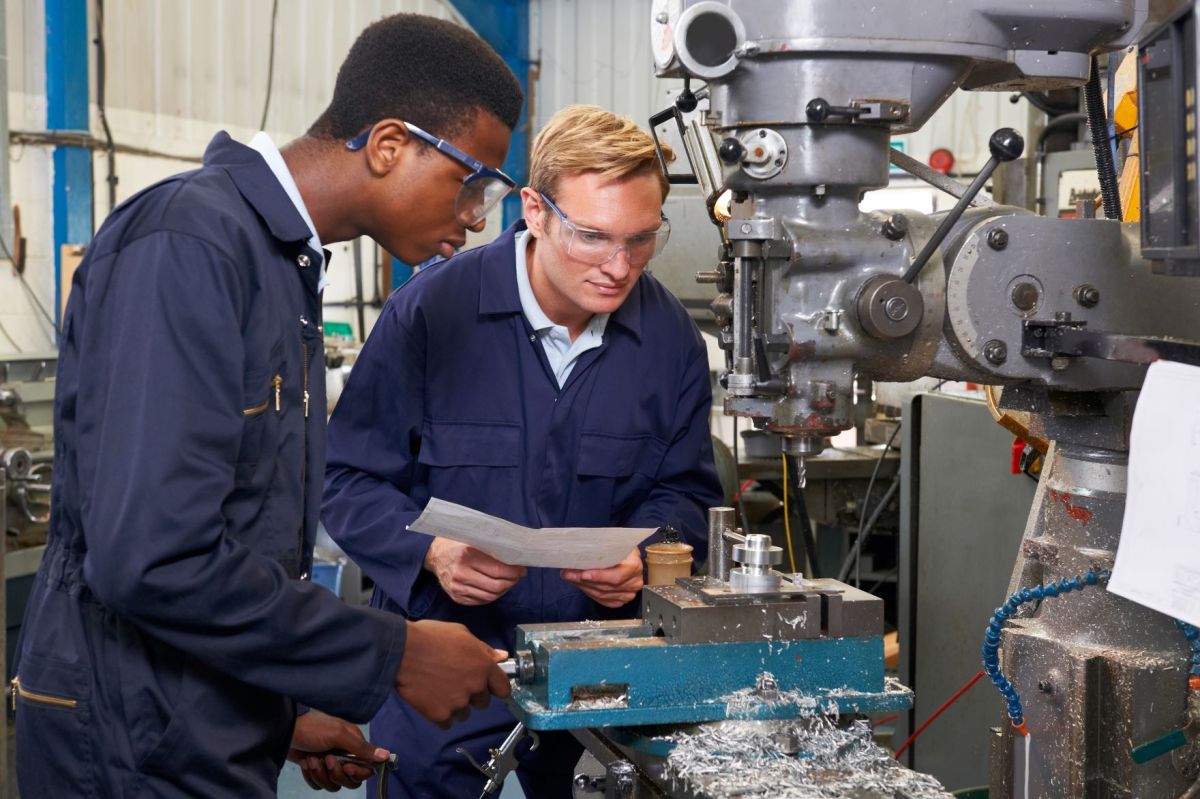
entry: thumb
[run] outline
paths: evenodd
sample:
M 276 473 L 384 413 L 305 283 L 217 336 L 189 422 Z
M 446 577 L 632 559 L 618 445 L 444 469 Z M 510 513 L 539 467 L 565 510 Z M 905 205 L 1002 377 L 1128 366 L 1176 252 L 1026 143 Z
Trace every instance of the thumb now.
M 369 762 L 381 762 L 387 759 L 390 753 L 385 749 L 378 747 L 366 739 L 357 727 L 348 726 L 344 735 L 340 736 L 339 747 L 349 754 Z
M 492 656 L 495 662 L 498 663 L 502 662 L 507 659 L 508 659 L 509 655 L 508 651 L 492 648 Z

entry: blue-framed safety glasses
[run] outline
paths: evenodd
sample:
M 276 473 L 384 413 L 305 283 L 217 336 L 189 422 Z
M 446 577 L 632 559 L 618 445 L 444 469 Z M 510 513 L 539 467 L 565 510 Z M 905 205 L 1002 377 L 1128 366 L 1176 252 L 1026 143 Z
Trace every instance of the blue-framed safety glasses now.
M 440 152 L 460 163 L 470 171 L 463 179 L 463 183 L 456 198 L 455 211 L 457 221 L 465 227 L 470 228 L 476 226 L 500 201 L 517 187 L 516 182 L 501 171 L 490 167 L 443 139 L 437 137 L 406 121 L 405 126 L 413 135 L 432 146 Z M 367 129 L 351 140 L 346 142 L 346 148 L 355 151 L 362 149 L 368 141 L 373 127 Z

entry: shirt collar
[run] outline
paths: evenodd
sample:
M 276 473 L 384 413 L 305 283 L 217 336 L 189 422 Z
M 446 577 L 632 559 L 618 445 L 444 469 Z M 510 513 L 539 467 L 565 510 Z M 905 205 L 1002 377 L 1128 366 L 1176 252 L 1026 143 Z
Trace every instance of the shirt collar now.
M 482 267 L 478 312 L 485 314 L 523 313 L 524 309 L 521 299 L 516 268 L 516 239 L 527 230 L 525 220 L 518 220 L 492 242 L 484 246 L 485 252 L 481 253 Z M 641 299 L 642 287 L 640 277 L 639 282 L 619 308 L 611 314 L 608 321 L 619 324 L 631 333 L 640 341 L 642 327 Z M 527 316 L 532 326 L 533 319 Z
M 327 282 L 325 267 L 324 251 L 314 224 L 304 202 L 297 185 L 280 152 L 267 133 L 259 130 L 247 146 L 259 153 L 305 223 L 309 233 L 307 242 L 313 251 L 322 253 L 318 291 L 323 290 Z

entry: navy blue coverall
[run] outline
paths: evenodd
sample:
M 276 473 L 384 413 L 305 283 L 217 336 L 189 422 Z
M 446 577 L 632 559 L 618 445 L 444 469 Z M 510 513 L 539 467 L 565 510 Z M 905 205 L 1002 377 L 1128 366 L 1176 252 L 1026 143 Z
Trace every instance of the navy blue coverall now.
M 643 274 L 625 302 L 609 319 L 602 345 L 583 354 L 560 390 L 541 345 L 522 313 L 515 273 L 514 235 L 525 227 L 520 221 L 492 243 L 422 271 L 392 295 L 356 363 L 331 420 L 323 518 L 332 536 L 378 585 L 371 604 L 413 618 L 459 621 L 491 646 L 512 651 L 516 624 L 633 616 L 635 604 L 614 611 L 595 603 L 553 569 L 534 568 L 496 603 L 475 607 L 456 605 L 422 566 L 432 538 L 405 530 L 431 496 L 443 498 L 528 526 L 657 526 L 670 523 L 685 533 L 698 563 L 706 557 L 706 508 L 720 503 L 722 496 L 713 461 L 708 419 L 712 400 L 706 348 L 683 307 L 651 275 Z M 397 701 L 388 700 L 372 722 L 372 739 L 405 754 L 405 765 L 390 778 L 389 797 L 462 797 L 478 795 L 484 780 L 454 748 L 463 746 L 482 762 L 515 723 L 502 701 L 443 732 Z M 530 798 L 566 797 L 580 750 L 568 734 L 546 735 L 518 773 Z
M 102 225 L 75 276 L 63 330 L 56 391 L 53 511 L 48 545 L 28 604 L 17 661 L 17 766 L 23 797 L 273 797 L 292 733 L 297 702 L 360 722 L 372 717 L 390 691 L 405 642 L 404 622 L 393 614 L 351 609 L 326 590 L 300 578 L 310 567 L 324 465 L 325 403 L 317 253 L 305 247 L 309 229 L 260 155 L 220 133 L 211 141 L 201 169 L 165 180 L 119 206 Z

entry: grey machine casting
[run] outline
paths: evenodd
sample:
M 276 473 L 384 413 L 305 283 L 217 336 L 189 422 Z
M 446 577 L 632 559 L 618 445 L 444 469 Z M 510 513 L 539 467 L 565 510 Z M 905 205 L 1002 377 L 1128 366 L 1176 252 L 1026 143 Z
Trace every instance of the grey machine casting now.
M 1162 357 L 1195 361 L 1200 291 L 1195 268 L 1165 268 L 1173 259 L 1145 249 L 1140 226 L 1109 219 L 1052 219 L 993 203 L 980 190 L 997 164 L 1020 156 L 1022 141 L 1012 130 L 993 134 L 989 164 L 950 214 L 860 212 L 862 193 L 888 185 L 890 137 L 919 128 L 956 89 L 1016 91 L 1080 86 L 1089 79 L 1093 55 L 1130 45 L 1151 25 L 1143 0 L 1049 0 L 1015 3 L 973 0 L 890 3 L 879 0 L 656 0 L 650 21 L 658 76 L 687 78 L 707 107 L 686 92 L 675 113 L 690 163 L 711 208 L 722 190 L 733 192 L 716 267 L 698 276 L 719 289 L 713 306 L 727 360 L 725 411 L 783 435 L 785 453 L 802 458 L 820 453 L 827 438 L 853 425 L 853 379 L 905 381 L 927 376 L 1005 386 L 1003 404 L 1033 412 L 1039 434 L 1054 440 L 1011 581 L 1014 589 L 1111 566 L 1121 532 L 1130 416 L 1149 361 Z M 1014 617 L 1002 636 L 1002 667 L 1024 699 L 1026 721 L 1039 745 L 1032 749 L 1028 797 L 1176 797 L 1196 781 L 1195 749 L 1135 765 L 1130 748 L 1182 725 L 1187 702 L 1186 645 L 1170 619 L 1099 589 L 1044 604 L 1037 616 Z M 1026 795 L 1014 778 L 1014 731 L 1004 722 L 993 737 L 992 797 Z

